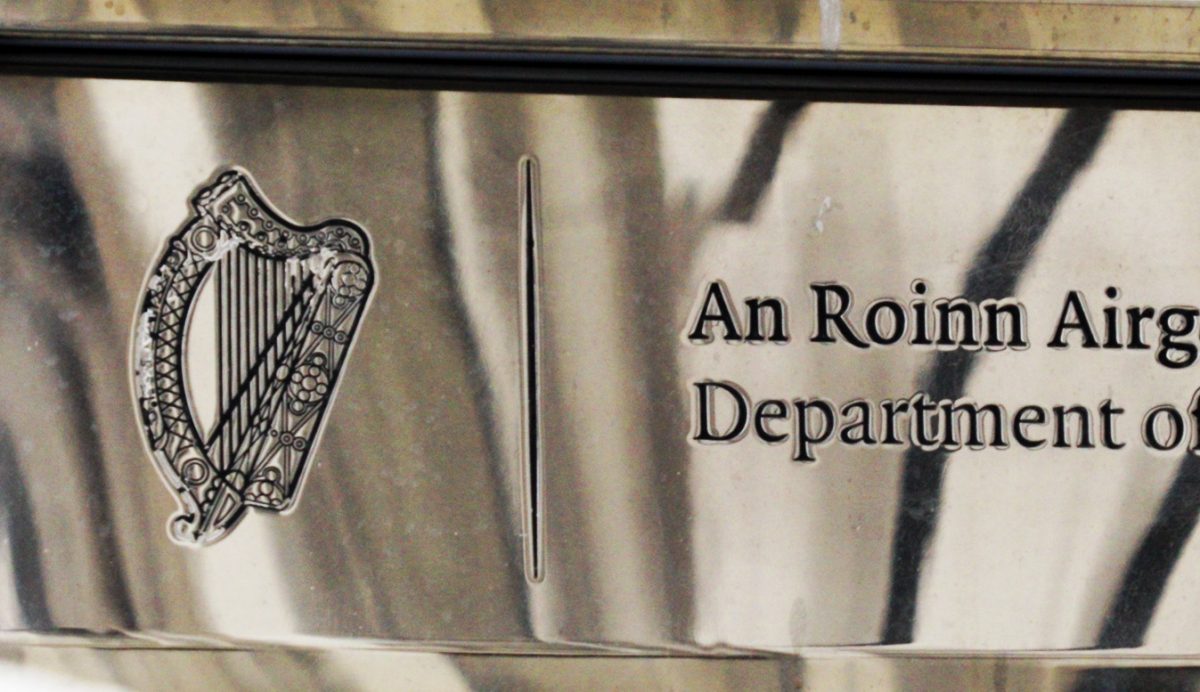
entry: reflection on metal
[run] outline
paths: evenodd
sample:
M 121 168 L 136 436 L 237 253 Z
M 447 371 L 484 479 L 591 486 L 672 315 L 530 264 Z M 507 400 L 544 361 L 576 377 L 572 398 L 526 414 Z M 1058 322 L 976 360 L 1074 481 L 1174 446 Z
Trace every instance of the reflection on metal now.
M 0 657 L 126 680 L 167 687 L 198 665 L 232 686 L 274 675 L 314 686 L 370 686 L 375 671 L 428 666 L 429 680 L 472 687 L 560 683 L 567 675 L 628 673 L 628 686 L 667 675 L 680 686 L 936 688 L 1196 683 L 1189 671 L 1141 669 L 1127 654 L 1186 662 L 1198 652 L 1195 464 L 1184 446 L 1163 454 L 1138 443 L 1141 413 L 1170 402 L 1185 410 L 1197 386 L 1192 369 L 1161 366 L 1150 337 L 1145 348 L 1048 348 L 1048 334 L 1069 291 L 1086 293 L 1095 312 L 1200 304 L 1199 117 L 1196 113 L 428 92 L 341 88 L 2 77 L 0 89 L 0 360 L 0 609 Z M 808 464 L 790 462 L 780 419 L 727 444 L 691 444 L 696 382 L 731 381 L 756 400 L 897 401 L 922 390 L 935 400 L 994 402 L 1013 417 L 1023 406 L 1116 400 L 1127 412 L 1116 429 L 1125 447 L 922 449 L 828 440 Z M 322 345 L 323 365 L 267 347 L 290 302 L 271 299 L 274 256 L 249 239 L 217 258 L 222 222 L 244 220 L 208 201 L 163 250 L 161 223 L 218 161 L 242 162 L 296 219 L 347 213 L 374 231 L 370 251 L 327 248 L 364 271 L 346 280 L 313 249 L 299 266 L 315 291 L 353 287 L 347 322 L 358 320 L 378 271 L 389 280 L 371 296 L 371 316 Z M 858 329 L 873 306 L 910 306 L 917 277 L 936 295 L 978 303 L 1009 297 L 1027 307 L 1029 348 L 1020 351 L 812 342 L 813 284 L 853 287 L 846 320 Z M 295 500 L 302 474 L 253 451 L 254 409 L 307 392 L 325 397 L 305 433 L 306 507 L 283 521 L 252 520 L 235 533 L 189 479 L 271 509 Z M 179 550 L 159 527 L 172 499 L 147 467 L 129 399 L 177 391 L 191 402 L 147 422 L 188 514 L 183 537 L 216 544 L 203 551 Z M 753 339 L 695 344 L 686 338 L 699 293 L 719 280 L 736 306 L 782 306 Z M 129 318 L 156 304 L 191 321 L 147 323 L 146 378 L 129 381 Z M 175 250 L 207 275 L 163 265 L 189 289 L 146 302 L 141 277 Z M 528 659 L 498 655 L 575 653 L 718 655 L 724 658 Z M 204 132 L 204 147 L 164 147 L 182 130 Z M 255 486 L 258 470 L 275 467 L 288 484 Z M 136 642 L 147 650 L 79 654 L 85 646 L 124 647 Z M 204 657 L 198 647 L 265 648 Z M 187 443 L 203 452 L 200 467 L 177 453 Z M 233 175 L 248 197 L 259 194 L 242 172 Z M 321 417 L 326 429 L 316 455 L 311 442 Z M 1196 347 L 1196 329 L 1172 338 Z M 134 151 L 121 128 L 144 138 Z M 261 213 L 295 229 L 262 202 Z M 976 657 L 951 667 L 944 656 Z
M 1031 262 L 1055 212 L 1077 176 L 1088 166 L 1102 142 L 1113 113 L 1103 110 L 1079 110 L 1066 112 L 1037 166 L 965 272 L 961 296 L 969 301 L 999 300 L 1011 295 Z M 938 517 L 946 453 L 913 447 L 905 455 L 892 549 L 891 583 L 883 632 L 884 644 L 912 642 L 921 570 Z M 956 400 L 966 395 L 966 384 L 978 360 L 976 351 L 950 350 L 935 354 L 922 388 L 933 398 Z
M 659 53 L 694 54 L 744 53 L 853 59 L 906 56 L 1104 61 L 1118 63 L 1197 64 L 1194 38 L 1200 30 L 1194 0 L 1139 2 L 1135 0 L 922 0 L 792 0 L 752 3 L 731 0 L 669 0 L 597 4 L 584 13 L 570 0 L 469 0 L 448 6 L 420 3 L 383 5 L 369 0 L 301 0 L 276 4 L 239 0 L 202 5 L 184 0 L 155 0 L 82 3 L 65 0 L 11 3 L 0 11 L 0 31 L 89 33 L 104 32 L 123 36 L 152 35 L 203 41 L 263 37 L 332 42 L 363 39 L 472 48 L 540 48 L 557 52 L 590 53 L 632 48 Z
M 752 221 L 767 187 L 774 177 L 785 138 L 790 127 L 801 115 L 806 104 L 802 102 L 777 101 L 770 104 L 755 129 L 722 206 L 719 217 L 726 221 L 746 223 Z
M 151 272 L 142 301 L 135 338 L 137 396 L 146 437 L 159 470 L 178 496 L 183 511 L 171 523 L 171 536 L 179 542 L 206 545 L 221 539 L 238 524 L 248 506 L 279 513 L 291 509 L 297 500 L 340 375 L 375 284 L 367 233 L 352 221 L 335 220 L 309 227 L 297 226 L 273 209 L 244 171 L 224 171 L 192 199 L 196 215 L 166 241 L 163 254 Z M 189 337 L 205 327 L 216 332 L 215 354 L 197 346 Z M 202 424 L 199 399 L 212 399 L 216 410 L 208 426 Z M 217 364 L 209 380 L 188 370 L 213 370 L 211 360 Z M 207 314 L 200 307 L 206 287 L 211 294 Z M 210 389 L 205 398 L 198 389 Z

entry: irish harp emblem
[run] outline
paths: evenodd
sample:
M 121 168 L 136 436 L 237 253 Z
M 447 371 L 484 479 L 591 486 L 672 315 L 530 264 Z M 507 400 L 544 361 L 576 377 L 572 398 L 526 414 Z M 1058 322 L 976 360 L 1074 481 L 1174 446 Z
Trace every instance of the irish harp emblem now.
M 221 173 L 191 200 L 196 214 L 168 239 L 143 293 L 134 348 L 137 395 L 144 431 L 159 471 L 176 493 L 182 510 L 170 522 L 172 537 L 183 543 L 209 545 L 231 532 L 249 507 L 278 512 L 291 508 L 296 500 L 340 375 L 375 282 L 367 232 L 353 222 L 338 219 L 307 227 L 295 224 L 272 208 L 246 172 L 236 169 Z

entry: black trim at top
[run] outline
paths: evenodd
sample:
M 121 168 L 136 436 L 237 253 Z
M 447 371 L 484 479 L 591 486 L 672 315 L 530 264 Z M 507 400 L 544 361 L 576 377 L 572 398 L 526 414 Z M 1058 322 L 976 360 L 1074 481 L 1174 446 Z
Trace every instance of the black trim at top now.
M 688 53 L 631 45 L 596 48 L 586 43 L 506 46 L 500 42 L 406 43 L 359 40 L 287 40 L 256 37 L 212 38 L 182 36 L 0 32 L 0 73 L 228 82 L 269 82 L 401 88 L 700 97 L 1073 106 L 1152 108 L 1200 108 L 1200 67 L 1174 65 L 930 60 L 911 58 L 882 61 L 876 56 L 803 57 L 701 49 Z

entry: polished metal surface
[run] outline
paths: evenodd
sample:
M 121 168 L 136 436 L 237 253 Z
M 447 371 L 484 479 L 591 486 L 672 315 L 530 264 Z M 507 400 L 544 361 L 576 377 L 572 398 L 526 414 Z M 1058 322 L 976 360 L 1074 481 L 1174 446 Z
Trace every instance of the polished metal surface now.
M 1195 42 L 1200 23 L 1193 0 L 1057 0 L 785 0 L 749 3 L 726 0 L 680 0 L 591 3 L 585 7 L 568 0 L 473 0 L 451 3 L 306 0 L 268 3 L 245 0 L 199 3 L 182 0 L 97 0 L 85 3 L 62 0 L 17 0 L 0 7 L 0 31 L 136 34 L 226 39 L 249 36 L 415 42 L 462 42 L 470 46 L 531 46 L 573 52 L 601 51 L 620 46 L 657 50 L 718 53 L 729 51 L 852 58 L 869 57 L 1004 58 L 1195 64 L 1198 59 Z
M 588 689 L 693 690 L 751 689 L 758 690 L 793 690 L 806 679 L 794 662 L 757 659 L 705 659 L 701 658 L 462 655 L 361 650 L 159 651 L 70 647 L 0 647 L 0 684 L 7 689 L 30 689 L 54 692 L 115 692 L 128 689 L 177 690 L 181 692 L 223 690 L 427 690 L 439 692 L 465 692 L 473 690 L 580 690 Z M 807 677 L 813 684 L 851 684 L 862 679 L 876 686 L 899 677 L 878 663 L 868 671 L 849 673 L 837 669 Z M 999 667 L 992 661 L 973 669 L 975 679 L 987 679 Z M 960 670 L 945 676 L 943 689 L 953 689 L 949 683 L 965 679 Z M 1031 679 L 1054 679 L 1044 673 Z
M 964 690 L 1055 690 L 1194 689 L 1200 681 L 1193 669 L 1156 659 L 1102 659 L 1094 657 L 943 657 L 817 654 L 804 657 L 746 658 L 467 655 L 344 649 L 297 649 L 238 651 L 153 650 L 26 646 L 0 648 L 0 685 L 77 692 L 109 692 L 126 689 L 162 689 L 207 692 L 214 689 L 347 690 L 405 689 L 447 691 L 484 690 L 579 690 L 602 689 L 674 690 L 845 690 L 957 692 Z
M 352 221 L 338 218 L 310 226 L 298 225 L 270 205 L 245 170 L 221 171 L 191 199 L 196 214 L 164 242 L 162 256 L 151 271 L 143 293 L 135 341 L 134 372 L 143 430 L 157 468 L 176 495 L 181 508 L 170 524 L 173 538 L 184 545 L 213 543 L 231 532 L 251 510 L 285 513 L 295 508 L 341 374 L 376 282 L 367 232 Z
M 0 639 L 14 658 L 97 657 L 96 671 L 135 659 L 188 660 L 189 652 L 83 654 L 74 646 L 382 648 L 435 652 L 777 655 L 830 656 L 829 672 L 848 654 L 923 656 L 1086 654 L 1082 669 L 1112 654 L 1185 658 L 1200 653 L 1195 592 L 1200 566 L 1191 533 L 1200 510 L 1194 454 L 1156 451 L 1139 441 L 1143 413 L 1167 402 L 1186 412 L 1197 385 L 1188 368 L 1156 361 L 1163 325 L 1146 324 L 1148 349 L 1047 346 L 1069 292 L 1083 293 L 1098 321 L 1106 308 L 1189 306 L 1198 303 L 1200 119 L 1195 113 L 462 93 L 4 76 L 0 84 L 0 429 Z M 190 214 L 186 200 L 215 173 L 233 165 L 252 173 L 266 196 L 296 219 L 352 218 L 370 229 L 379 284 L 308 474 L 302 511 L 276 518 L 262 513 L 217 544 L 199 550 L 173 544 L 164 525 L 173 508 L 140 437 L 132 367 L 141 289 L 165 241 Z M 827 444 L 813 463 L 793 462 L 793 444 L 763 444 L 761 432 L 728 444 L 697 444 L 697 382 L 734 382 L 752 398 L 879 402 L 914 396 L 1028 406 L 1119 404 L 1115 446 L 985 449 Z M 859 347 L 811 340 L 815 285 L 844 284 L 856 297 L 847 319 L 857 327 L 876 298 L 910 304 L 919 278 L 934 298 L 1012 299 L 1027 307 L 1027 349 Z M 721 281 L 738 307 L 744 298 L 778 297 L 788 305 L 790 341 L 753 344 L 688 338 L 712 284 Z M 685 674 L 792 675 L 795 661 L 731 659 L 725 663 L 681 662 Z M 1016 669 L 978 662 L 981 685 Z

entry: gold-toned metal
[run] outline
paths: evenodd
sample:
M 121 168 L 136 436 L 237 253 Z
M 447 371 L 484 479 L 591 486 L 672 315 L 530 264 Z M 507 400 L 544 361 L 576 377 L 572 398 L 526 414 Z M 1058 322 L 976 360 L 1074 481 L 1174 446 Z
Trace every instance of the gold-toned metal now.
M 9 688 L 56 689 L 109 692 L 115 689 L 178 690 L 182 692 L 286 687 L 291 690 L 351 689 L 355 690 L 404 689 L 463 691 L 479 689 L 563 689 L 740 690 L 853 690 L 957 692 L 964 690 L 1040 690 L 1193 688 L 1197 682 L 1195 671 L 1151 658 L 1118 660 L 1086 656 L 1040 657 L 934 657 L 858 654 L 750 658 L 466 655 L 355 649 L 174 650 L 67 646 L 0 646 L 0 683 Z
M 1200 645 L 1190 621 L 1190 550 L 1156 562 L 1171 578 L 1138 629 L 1124 630 L 1123 582 L 1170 490 L 1181 459 L 1131 443 L 1119 450 L 964 451 L 946 456 L 944 481 L 924 481 L 910 497 L 902 479 L 915 462 L 904 448 L 826 447 L 814 465 L 792 462 L 792 448 L 748 439 L 734 445 L 695 445 L 695 382 L 735 381 L 753 398 L 899 399 L 928 386 L 939 350 L 809 344 L 811 283 L 839 282 L 853 289 L 859 310 L 874 298 L 907 295 L 919 277 L 934 296 L 975 295 L 978 276 L 1029 306 L 1030 349 L 978 354 L 961 392 L 982 402 L 1062 404 L 1113 399 L 1129 411 L 1118 432 L 1129 443 L 1141 412 L 1165 401 L 1187 406 L 1194 378 L 1156 363 L 1154 351 L 1060 351 L 1044 347 L 1066 291 L 1082 290 L 1098 311 L 1111 284 L 1129 305 L 1187 305 L 1196 291 L 1191 258 L 1195 241 L 1198 116 L 1188 113 L 546 96 L 10 77 L 3 79 L 3 315 L 3 450 L 8 547 L 0 623 L 8 638 L 24 631 L 126 632 L 178 645 L 338 641 L 453 650 L 539 651 L 584 646 L 616 651 L 777 652 L 903 644 L 915 652 L 1026 652 L 1111 645 L 1157 655 L 1191 655 Z M 198 182 L 234 162 L 254 173 L 265 194 L 300 218 L 351 215 L 373 230 L 379 288 L 308 479 L 304 512 L 248 522 L 223 542 L 196 552 L 172 544 L 162 524 L 171 506 L 141 448 L 127 362 L 143 277 Z M 522 492 L 522 290 L 518 161 L 535 154 L 540 172 L 540 437 L 544 487 L 545 579 L 526 580 L 522 536 L 529 508 Z M 782 296 L 793 308 L 791 344 L 695 344 L 684 338 L 704 287 L 719 278 L 735 296 Z M 991 243 L 1037 234 L 989 260 Z M 900 527 L 913 510 L 930 526 Z
M 1073 108 L 943 104 L 769 100 L 766 92 L 719 99 L 521 93 L 520 74 L 505 76 L 508 93 L 486 93 L 492 63 L 480 59 L 476 91 L 270 84 L 269 69 L 223 83 L 53 76 L 55 67 L 8 66 L 0 84 L 0 686 L 70 679 L 141 689 L 308 688 L 556 688 L 591 684 L 640 689 L 1064 689 L 1196 685 L 1200 416 L 1200 196 L 1200 112 L 1113 109 L 1090 101 Z M 96 52 L 134 38 L 139 46 L 192 44 L 216 55 L 249 47 L 382 49 L 373 56 L 518 52 L 527 57 L 603 54 L 636 72 L 639 58 L 772 58 L 771 65 L 881 64 L 906 94 L 901 64 L 1090 67 L 1182 77 L 1198 64 L 1199 2 L 840 0 L 750 3 L 710 0 L 582 4 L 553 0 L 435 3 L 106 0 L 24 0 L 0 6 L 0 39 L 80 39 Z M 243 170 L 292 219 L 349 218 L 369 229 L 375 291 L 307 471 L 302 511 L 258 516 L 208 548 L 178 546 L 164 526 L 173 509 L 140 435 L 134 372 L 142 289 L 200 185 L 227 169 Z M 864 441 L 846 411 L 886 415 L 884 404 L 919 398 L 961 406 L 992 405 L 1003 432 L 981 442 L 921 442 L 907 418 L 898 442 Z M 946 343 L 925 343 L 910 330 L 927 304 L 977 306 L 1021 306 L 1025 331 L 963 347 L 964 323 L 934 322 Z M 185 337 L 191 389 L 216 370 L 213 344 Z M 1077 329 L 1055 344 L 1073 294 L 1098 323 L 1093 346 Z M 1152 447 L 1174 428 L 1146 422 L 1168 405 L 1180 413 L 1178 444 Z M 814 317 L 822 297 L 841 295 L 845 327 Z M 1043 439 L 1020 442 L 1028 407 L 1044 409 Z M 735 316 L 725 323 L 712 296 L 727 300 Z
M 23 32 L 66 32 L 70 34 L 169 35 L 201 38 L 272 37 L 298 40 L 341 39 L 542 48 L 564 51 L 645 50 L 676 52 L 772 54 L 797 57 L 880 58 L 911 57 L 1081 60 L 1123 63 L 1190 64 L 1198 61 L 1200 22 L 1194 1 L 897 0 L 791 0 L 749 3 L 717 0 L 675 0 L 580 4 L 566 0 L 429 2 L 385 3 L 351 0 L 266 3 L 243 0 L 203 4 L 184 0 L 93 0 L 83 3 L 60 0 L 19 0 L 0 8 L 0 30 Z
M 215 690 L 284 689 L 301 691 L 398 689 L 461 692 L 483 689 L 530 690 L 584 689 L 595 687 L 648 690 L 721 690 L 725 689 L 792 690 L 806 678 L 793 661 L 742 658 L 562 656 L 455 655 L 363 649 L 310 648 L 306 649 L 219 650 L 109 649 L 74 646 L 0 646 L 0 683 L 5 689 L 68 690 L 75 692 L 113 692 L 117 690 L 178 690 L 182 692 L 211 692 Z M 861 677 L 835 669 L 823 679 L 851 682 Z M 996 666 L 980 666 L 976 678 L 985 678 Z M 957 671 L 942 677 L 948 683 L 965 678 Z M 880 670 L 871 671 L 871 679 L 882 680 Z

